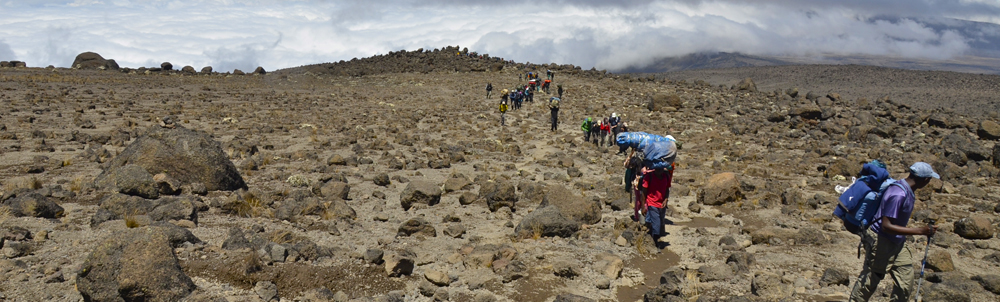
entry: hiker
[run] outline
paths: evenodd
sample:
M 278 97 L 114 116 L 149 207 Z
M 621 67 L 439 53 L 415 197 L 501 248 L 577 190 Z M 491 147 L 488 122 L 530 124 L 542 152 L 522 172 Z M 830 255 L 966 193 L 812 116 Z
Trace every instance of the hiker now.
M 581 129 L 584 133 L 584 142 L 589 142 L 590 140 L 591 134 L 591 130 L 593 127 L 593 121 L 591 117 L 587 117 L 581 126 Z
M 865 256 L 861 273 L 851 292 L 850 301 L 868 301 L 880 282 L 888 272 L 891 276 L 894 284 L 890 299 L 892 301 L 909 301 L 914 276 L 913 263 L 913 251 L 906 239 L 907 235 L 925 235 L 929 238 L 935 234 L 938 226 L 927 226 L 919 228 L 907 227 L 916 200 L 914 191 L 927 185 L 934 178 L 941 178 L 928 163 L 918 162 L 910 166 L 908 177 L 895 182 L 886 189 L 875 217 L 880 217 L 863 233 L 862 240 L 864 242 Z
M 651 170 L 643 169 L 644 173 L 636 182 L 637 188 L 639 188 L 640 200 L 645 202 L 645 206 L 646 212 L 645 221 L 649 226 L 649 232 L 658 248 L 660 247 L 659 240 L 661 237 L 665 236 L 664 227 L 666 208 L 673 175 L 673 163 L 667 168 L 658 168 Z
M 601 140 L 600 136 L 602 132 L 601 129 L 603 125 L 602 120 L 598 119 L 599 120 L 595 121 L 591 127 L 591 133 L 592 131 L 591 137 L 593 138 L 593 142 L 595 146 L 599 146 Z
M 561 98 L 562 98 L 563 94 L 563 86 L 560 84 L 557 85 L 557 89 L 558 97 Z
M 635 182 L 642 164 L 642 160 L 640 156 L 636 156 L 632 154 L 626 158 L 623 164 L 626 169 L 623 180 L 626 192 L 630 193 L 634 200 L 634 209 L 633 220 L 638 222 L 640 213 L 645 214 L 646 210 L 644 206 L 645 202 L 639 199 L 638 187 L 633 187 L 633 182 Z M 624 151 L 618 152 L 623 153 Z
M 550 93 L 550 89 L 549 88 L 552 81 L 548 79 L 547 79 L 543 81 L 543 85 L 542 88 L 547 94 Z
M 486 87 L 487 94 L 486 95 L 488 100 L 490 98 L 493 87 L 491 83 L 488 83 Z
M 600 141 L 600 146 L 605 146 L 605 142 L 606 138 L 609 143 L 613 141 L 613 139 L 610 139 L 608 136 L 610 133 L 611 128 L 609 123 L 608 118 L 604 118 L 602 122 L 600 124 L 600 135 L 599 133 Z
M 525 88 L 526 94 L 526 101 L 530 103 L 533 103 L 533 98 L 534 92 Z
M 505 126 L 505 114 L 508 110 L 508 100 L 505 98 L 503 98 L 500 103 L 499 105 L 499 109 L 501 114 L 501 126 Z
M 621 133 L 621 120 L 617 113 L 612 113 L 610 118 L 608 119 L 611 130 L 612 138 L 613 138 L 617 137 L 618 133 Z M 609 144 L 607 145 L 611 146 L 614 142 L 613 140 L 609 140 Z
M 553 97 L 549 101 L 549 105 L 551 117 L 551 131 L 556 131 L 557 129 L 558 119 L 559 103 L 562 99 Z

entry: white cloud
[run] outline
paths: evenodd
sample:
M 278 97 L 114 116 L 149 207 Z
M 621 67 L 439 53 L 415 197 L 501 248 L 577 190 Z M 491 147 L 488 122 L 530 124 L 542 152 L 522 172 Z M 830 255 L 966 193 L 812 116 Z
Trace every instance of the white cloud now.
M 1000 33 L 994 23 L 976 28 L 949 29 L 961 25 L 931 24 L 919 18 L 877 19 L 881 16 L 951 18 L 995 22 L 1000 3 L 972 0 L 956 3 L 933 1 L 883 0 L 875 1 L 767 0 L 750 3 L 732 0 L 630 1 L 524 1 L 448 0 L 288 1 L 266 0 L 80 0 L 66 1 L 48 0 L 0 1 L 5 17 L 0 20 L 0 36 L 10 49 L 6 54 L 0 41 L 0 56 L 16 57 L 32 66 L 69 66 L 76 54 L 92 50 L 127 67 L 156 66 L 167 60 L 177 66 L 212 66 L 223 72 L 237 68 L 247 71 L 261 65 L 267 70 L 362 57 L 403 49 L 431 49 L 456 44 L 476 51 L 519 61 L 566 63 L 612 70 L 647 64 L 659 57 L 709 51 L 796 55 L 850 54 L 891 55 L 917 58 L 946 59 L 969 53 L 975 47 L 995 47 L 1000 54 Z

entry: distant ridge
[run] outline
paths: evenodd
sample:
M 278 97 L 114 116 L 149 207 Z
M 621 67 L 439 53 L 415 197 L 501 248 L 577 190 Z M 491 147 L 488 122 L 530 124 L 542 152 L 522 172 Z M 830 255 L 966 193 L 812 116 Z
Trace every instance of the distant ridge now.
M 794 65 L 860 65 L 914 70 L 945 71 L 980 74 L 1000 74 L 1000 58 L 989 57 L 967 56 L 950 60 L 935 60 L 904 58 L 888 56 L 846 55 L 835 55 L 831 54 L 814 57 L 768 56 L 760 56 L 737 53 L 717 52 L 704 52 L 675 57 L 662 58 L 647 66 L 627 68 L 615 73 L 667 73 L 691 70 L 716 69 Z
M 746 67 L 777 66 L 784 65 L 791 65 L 796 63 L 775 58 L 747 55 L 739 53 L 715 52 L 705 52 L 701 53 L 695 53 L 677 57 L 669 57 L 660 59 L 649 65 L 644 67 L 636 67 L 624 69 L 619 73 L 658 73 L 702 69 L 720 69 Z

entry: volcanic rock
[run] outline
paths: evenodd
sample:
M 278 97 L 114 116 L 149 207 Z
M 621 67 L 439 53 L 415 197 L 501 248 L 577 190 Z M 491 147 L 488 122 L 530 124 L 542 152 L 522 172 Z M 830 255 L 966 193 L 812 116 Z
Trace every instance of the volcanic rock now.
M 58 218 L 64 216 L 64 209 L 48 197 L 36 192 L 28 191 L 21 191 L 21 192 L 9 197 L 6 200 L 0 201 L 0 207 L 10 209 L 11 216 L 20 217 Z
M 952 261 L 951 254 L 946 251 L 942 250 L 935 250 L 928 254 L 927 263 L 927 268 L 931 269 L 937 272 L 948 272 L 956 270 Z
M 415 234 L 427 237 L 436 237 L 436 230 L 432 225 L 422 218 L 413 218 L 407 221 L 401 225 L 398 229 L 397 236 L 403 237 L 410 236 Z
M 95 185 L 99 187 L 103 187 L 111 189 L 112 191 L 134 196 L 137 196 L 149 199 L 155 199 L 159 197 L 159 189 L 155 183 L 153 176 L 142 167 L 134 164 L 127 164 L 125 165 L 111 168 L 98 176 L 95 180 Z
M 487 202 L 487 205 L 491 212 L 495 212 L 502 207 L 509 207 L 512 211 L 515 210 L 515 204 L 518 200 L 518 197 L 515 192 L 515 187 L 512 183 L 504 181 L 491 181 L 484 183 L 480 189 L 479 196 Z
M 1000 139 L 1000 125 L 995 122 L 988 120 L 983 120 L 980 124 L 977 132 L 980 138 L 990 140 L 996 140 Z
M 247 189 L 246 184 L 234 165 L 225 154 L 219 144 L 207 134 L 178 126 L 174 128 L 166 128 L 158 126 L 151 126 L 146 132 L 131 143 L 117 156 L 107 163 L 107 168 L 96 179 L 102 179 L 115 168 L 131 164 L 141 167 L 148 171 L 167 174 L 184 184 L 202 183 L 209 191 Z
M 200 242 L 189 231 L 175 227 L 156 226 L 124 230 L 116 232 L 107 237 L 87 258 L 78 272 L 76 287 L 86 301 L 176 301 L 183 299 L 197 287 L 182 270 L 173 249 L 184 242 Z
M 401 205 L 404 210 L 409 210 L 412 205 L 416 203 L 423 203 L 432 206 L 440 202 L 442 192 L 439 185 L 423 180 L 414 180 L 409 183 L 400 195 L 400 201 Z
M 984 218 L 978 217 L 966 217 L 954 222 L 954 232 L 960 236 L 967 239 L 988 239 L 993 238 L 994 228 L 990 221 Z
M 776 274 L 769 272 L 757 272 L 754 276 L 751 283 L 751 291 L 753 294 L 768 300 L 779 300 L 791 296 L 793 292 L 792 286 L 783 283 L 781 277 Z
M 743 198 L 739 180 L 735 174 L 730 172 L 727 172 L 714 175 L 708 179 L 704 187 L 698 193 L 698 199 L 702 204 L 709 205 L 720 205 L 731 202 L 734 202 Z
M 683 103 L 679 96 L 675 94 L 658 93 L 650 97 L 647 104 L 647 109 L 656 112 L 660 112 L 671 111 L 666 108 L 674 108 L 674 110 L 679 109 L 683 106 Z
M 93 52 L 85 52 L 76 56 L 76 57 L 72 65 L 73 68 L 80 69 L 99 69 L 118 70 L 119 66 L 112 60 L 107 60 L 98 54 Z
M 160 64 L 160 68 L 164 71 L 170 71 L 173 69 L 173 65 L 171 63 L 167 62 L 164 62 Z

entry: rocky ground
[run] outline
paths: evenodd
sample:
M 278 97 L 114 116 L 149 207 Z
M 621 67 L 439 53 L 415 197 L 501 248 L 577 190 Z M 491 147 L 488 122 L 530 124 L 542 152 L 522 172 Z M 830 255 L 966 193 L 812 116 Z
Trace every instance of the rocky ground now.
M 846 185 L 864 161 L 882 159 L 897 179 L 913 161 L 929 161 L 943 177 L 920 192 L 911 226 L 936 218 L 942 230 L 931 243 L 930 269 L 923 287 L 926 301 L 991 301 L 1000 299 L 1000 239 L 996 239 L 1000 194 L 997 188 L 1000 128 L 994 115 L 927 109 L 893 93 L 876 98 L 847 98 L 851 91 L 815 93 L 784 87 L 756 91 L 769 83 L 684 81 L 613 75 L 556 65 L 538 67 L 556 70 L 555 82 L 565 87 L 559 131 L 549 132 L 548 110 L 540 100 L 508 114 L 507 127 L 500 127 L 494 99 L 485 99 L 484 85 L 491 81 L 497 90 L 515 85 L 525 65 L 454 56 L 452 50 L 401 52 L 372 58 L 245 75 L 157 70 L 100 70 L 43 68 L 0 68 L 0 157 L 2 257 L 0 264 L 0 301 L 433 301 L 843 301 L 862 265 L 856 254 L 858 240 L 833 217 L 836 184 Z M 670 201 L 668 234 L 658 250 L 634 221 L 621 181 L 623 155 L 614 148 L 583 142 L 578 124 L 587 116 L 606 116 L 616 111 L 633 129 L 677 137 L 682 143 Z M 889 282 L 885 281 L 873 300 L 887 301 Z M 915 254 L 924 255 L 925 238 L 914 238 Z

